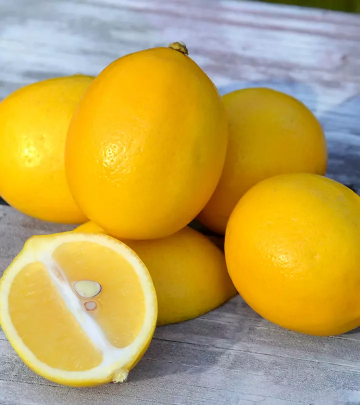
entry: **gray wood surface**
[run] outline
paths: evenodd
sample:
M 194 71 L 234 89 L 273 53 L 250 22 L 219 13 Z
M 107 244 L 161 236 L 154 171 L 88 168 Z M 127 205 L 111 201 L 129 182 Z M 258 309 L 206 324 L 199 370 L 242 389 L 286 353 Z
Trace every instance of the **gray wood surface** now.
M 127 53 L 180 40 L 186 42 L 193 58 L 224 92 L 237 88 L 253 86 L 268 86 L 282 90 L 299 98 L 315 112 L 325 128 L 330 152 L 329 175 L 351 186 L 360 193 L 360 16 L 298 8 L 228 0 L 51 0 L 0 0 L 0 99 L 19 87 L 37 80 L 76 73 L 97 74 L 114 59 Z M 185 323 L 158 328 L 152 343 L 144 358 L 130 375 L 128 383 L 88 389 L 77 389 L 58 386 L 39 377 L 28 369 L 14 353 L 0 328 L 0 405 L 61 404 L 123 404 L 127 405 L 166 404 L 212 405 L 239 404 L 283 405 L 287 404 L 360 405 L 360 330 L 336 337 L 320 338 L 301 335 L 284 330 L 264 320 L 251 310 L 238 296 L 220 308 L 197 319 Z M 11 207 L 0 207 L 0 275 L 20 249 L 27 238 L 34 234 L 56 232 L 71 228 L 33 220 L 16 212 Z

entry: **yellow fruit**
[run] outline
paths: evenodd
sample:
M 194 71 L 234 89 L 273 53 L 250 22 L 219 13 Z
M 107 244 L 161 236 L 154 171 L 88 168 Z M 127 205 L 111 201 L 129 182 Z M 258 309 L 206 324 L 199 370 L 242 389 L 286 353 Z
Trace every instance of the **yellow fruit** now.
M 91 221 L 89 221 L 75 228 L 73 232 L 80 233 L 91 233 L 98 234 L 96 233 L 106 234 L 106 231 L 98 225 L 95 223 Z
M 221 99 L 214 85 L 206 75 L 187 55 L 170 48 L 155 48 L 125 56 L 110 64 L 91 84 L 82 99 L 70 125 L 66 145 L 66 172 L 70 188 L 76 201 L 85 214 L 110 234 L 121 238 L 134 239 L 152 239 L 167 236 L 186 226 L 201 210 L 210 198 L 220 177 L 224 162 L 227 142 L 227 124 L 225 112 Z
M 73 386 L 92 386 L 112 381 L 117 382 L 123 381 L 132 367 L 139 361 L 149 344 L 155 327 L 157 312 L 156 294 L 149 274 L 144 264 L 129 248 L 120 242 L 106 235 L 94 235 L 68 232 L 62 234 L 33 237 L 27 241 L 24 248 L 5 272 L 0 283 L 0 319 L 1 325 L 10 342 L 23 361 L 33 370 L 45 378 L 61 384 Z
M 239 200 L 251 187 L 260 181 L 275 175 L 291 173 L 312 173 L 324 175 L 326 171 L 327 161 L 327 151 L 325 137 L 319 122 L 307 107 L 296 99 L 280 92 L 264 88 L 252 88 L 229 93 L 222 98 L 227 112 L 229 124 L 229 143 L 223 172 L 216 190 L 209 202 L 198 218 L 207 226 L 216 232 L 224 234 L 229 216 Z
M 252 188 L 240 201 L 231 215 L 226 232 L 225 245 L 226 259 L 230 275 L 237 289 L 247 303 L 257 312 L 265 318 L 287 329 L 313 335 L 334 335 L 344 333 L 360 325 L 360 301 L 359 297 L 360 275 L 360 199 L 356 194 L 346 187 L 332 180 L 313 174 L 291 174 L 278 176 L 265 180 Z
M 235 295 L 236 291 L 227 272 L 223 253 L 206 237 L 193 229 L 187 227 L 170 236 L 162 239 L 145 241 L 125 240 L 123 241 L 136 252 L 147 267 L 152 278 L 156 290 L 158 301 L 158 325 L 173 323 L 188 320 L 203 314 L 219 306 Z M 76 232 L 88 232 L 93 233 L 104 232 L 102 228 L 92 222 L 88 222 L 76 229 Z
M 88 76 L 75 76 L 50 79 L 26 86 L 14 92 L 0 103 L 0 172 L 4 175 L 0 176 L 0 195 L 11 205 L 23 213 L 43 220 L 64 223 L 77 223 L 84 222 L 86 218 L 74 201 L 68 188 L 65 175 L 64 160 L 65 138 L 71 118 L 78 102 L 93 78 Z

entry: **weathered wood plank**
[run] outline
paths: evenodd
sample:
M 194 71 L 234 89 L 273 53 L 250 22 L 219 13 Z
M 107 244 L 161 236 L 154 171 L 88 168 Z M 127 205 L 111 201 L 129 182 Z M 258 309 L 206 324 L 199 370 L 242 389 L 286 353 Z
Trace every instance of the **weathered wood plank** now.
M 25 79 L 29 81 L 38 79 L 37 70 L 44 74 L 68 74 L 80 71 L 95 74 L 115 58 L 124 54 L 151 46 L 160 46 L 179 38 L 188 43 L 192 56 L 205 68 L 216 84 L 225 84 L 235 80 L 241 80 L 244 68 L 247 80 L 264 75 L 263 69 L 268 68 L 267 77 L 279 77 L 279 71 L 287 77 L 316 78 L 320 81 L 333 80 L 341 75 L 346 81 L 359 83 L 359 60 L 357 41 L 360 35 L 356 25 L 343 18 L 343 26 L 337 23 L 313 21 L 299 18 L 285 19 L 269 12 L 264 15 L 249 12 L 247 3 L 207 1 L 206 7 L 202 7 L 202 1 L 143 2 L 117 1 L 77 2 L 58 0 L 50 3 L 43 0 L 39 0 L 30 7 L 27 1 L 19 0 L 15 3 L 2 0 L 2 53 L 5 60 L 7 80 Z M 303 24 L 302 30 L 296 31 L 296 24 Z M 322 27 L 323 33 L 313 33 L 314 27 L 318 30 Z M 24 5 L 20 14 L 19 3 Z M 285 24 L 289 24 L 288 30 L 284 30 Z

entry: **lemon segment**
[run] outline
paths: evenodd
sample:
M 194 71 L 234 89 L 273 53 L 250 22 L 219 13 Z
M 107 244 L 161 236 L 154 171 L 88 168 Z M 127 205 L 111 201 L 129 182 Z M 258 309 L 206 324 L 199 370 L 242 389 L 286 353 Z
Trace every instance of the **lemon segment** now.
M 83 280 L 87 277 L 98 282 L 102 287 L 102 293 L 91 299 L 100 310 L 96 311 L 93 315 L 111 344 L 117 347 L 125 347 L 129 345 L 140 331 L 144 320 L 145 312 L 145 300 L 141 285 L 138 281 L 138 276 L 134 272 L 131 264 L 125 259 L 107 247 L 101 246 L 95 243 L 82 241 L 63 244 L 54 251 L 53 257 L 62 269 L 68 280 L 72 283 L 76 280 Z M 102 270 L 106 262 L 106 271 Z
M 9 297 L 9 315 L 19 336 L 36 358 L 50 366 L 69 371 L 83 371 L 99 365 L 103 359 L 101 351 L 95 346 L 69 311 L 57 288 L 52 281 L 44 264 L 36 261 L 25 266 L 21 272 L 16 275 L 11 287 Z

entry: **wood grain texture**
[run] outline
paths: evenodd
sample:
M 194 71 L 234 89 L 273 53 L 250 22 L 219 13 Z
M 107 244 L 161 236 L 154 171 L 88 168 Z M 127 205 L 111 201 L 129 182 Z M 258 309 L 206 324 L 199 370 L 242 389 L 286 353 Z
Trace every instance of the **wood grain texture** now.
M 318 116 L 326 132 L 329 146 L 329 175 L 354 187 L 360 194 L 360 17 L 355 15 L 231 0 L 51 0 L 0 0 L 0 99 L 21 86 L 50 77 L 81 73 L 96 75 L 116 57 L 148 47 L 165 45 L 178 39 L 187 42 L 191 56 L 209 75 L 223 93 L 242 87 L 263 86 L 275 88 L 299 98 Z M 21 362 L 0 330 L 0 405 L 61 404 L 100 404 L 153 405 L 170 404 L 209 405 L 235 404 L 246 405 L 331 404 L 360 405 L 360 330 L 339 337 L 317 338 L 291 333 L 264 320 L 251 310 L 240 298 L 236 297 L 224 306 L 193 321 L 159 328 L 145 357 L 131 374 L 128 383 L 89 389 L 75 389 L 58 386 L 35 375 Z M 67 230 L 72 227 L 49 224 L 28 218 L 8 207 L 0 206 L 0 275 L 19 251 L 27 238 L 34 234 L 49 233 Z

